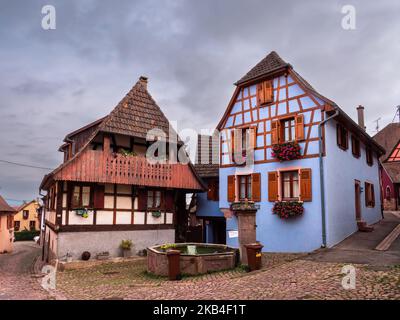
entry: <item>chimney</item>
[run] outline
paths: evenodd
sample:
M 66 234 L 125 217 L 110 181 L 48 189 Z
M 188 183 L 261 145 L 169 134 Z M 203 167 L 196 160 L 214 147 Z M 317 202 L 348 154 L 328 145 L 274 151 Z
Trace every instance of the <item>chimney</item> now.
M 148 77 L 144 76 L 140 76 L 139 80 L 146 90 L 147 90 Z
M 361 105 L 360 104 L 357 108 L 358 118 L 358 123 L 360 127 L 364 130 L 366 130 L 364 119 L 364 107 Z

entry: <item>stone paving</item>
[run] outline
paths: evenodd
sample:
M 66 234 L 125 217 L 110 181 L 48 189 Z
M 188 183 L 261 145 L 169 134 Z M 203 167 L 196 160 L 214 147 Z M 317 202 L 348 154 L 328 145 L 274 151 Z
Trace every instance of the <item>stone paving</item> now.
M 14 252 L 10 254 L 4 254 L 0 255 L 0 300 L 34 300 L 51 299 L 51 296 L 43 289 L 41 287 L 37 278 L 33 277 L 32 270 L 35 259 L 40 253 L 40 247 L 32 242 L 16 242 L 14 245 Z

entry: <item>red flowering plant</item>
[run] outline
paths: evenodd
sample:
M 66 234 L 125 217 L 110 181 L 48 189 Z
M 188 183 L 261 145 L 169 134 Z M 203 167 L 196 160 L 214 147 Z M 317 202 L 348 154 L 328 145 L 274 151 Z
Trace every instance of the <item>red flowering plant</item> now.
M 272 157 L 279 159 L 281 161 L 293 160 L 301 158 L 301 156 L 300 149 L 301 151 L 300 145 L 296 142 L 287 142 L 285 143 L 277 144 L 272 147 Z
M 304 211 L 303 202 L 297 201 L 276 201 L 274 205 L 272 210 L 273 214 L 279 215 L 278 216 L 282 219 L 287 219 L 293 217 L 302 215 Z

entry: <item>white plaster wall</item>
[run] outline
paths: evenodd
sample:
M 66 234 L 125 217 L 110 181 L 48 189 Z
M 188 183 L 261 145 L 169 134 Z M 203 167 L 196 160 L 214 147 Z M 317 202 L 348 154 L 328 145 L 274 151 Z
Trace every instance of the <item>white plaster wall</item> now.
M 168 224 L 172 224 L 173 222 L 173 213 L 166 213 L 167 217 L 166 215 L 166 223 Z
M 145 213 L 143 212 L 134 212 L 134 224 L 144 224 L 145 222 Z
M 158 218 L 153 217 L 151 212 L 148 212 L 147 215 L 147 224 L 164 224 L 164 213 L 161 213 L 161 216 Z
M 105 196 L 104 203 L 104 208 L 109 209 L 113 209 L 114 207 L 114 196 Z
M 74 259 L 80 259 L 81 255 L 84 251 L 89 251 L 91 254 L 91 259 L 95 259 L 96 254 L 101 252 L 108 251 L 112 257 L 121 256 L 121 251 L 119 247 L 122 240 L 132 240 L 133 244 L 133 249 L 132 251 L 135 255 L 140 250 L 144 249 L 150 246 L 158 245 L 166 243 L 171 243 L 175 242 L 175 229 L 161 229 L 159 230 L 146 230 L 124 231 L 85 232 L 69 232 L 59 233 L 58 240 L 58 256 L 64 256 L 68 252 L 72 253 Z
M 336 135 L 336 121 L 329 121 L 326 127 L 326 147 L 327 155 L 324 161 L 326 201 L 327 229 L 327 240 L 328 246 L 333 246 L 353 233 L 357 231 L 357 226 L 355 212 L 355 201 L 354 180 L 359 180 L 363 189 L 365 181 L 374 183 L 375 199 L 375 208 L 367 208 L 365 205 L 365 191 L 360 195 L 361 201 L 361 215 L 363 220 L 370 224 L 375 223 L 381 219 L 380 189 L 378 159 L 374 154 L 374 164 L 370 168 L 366 161 L 365 145 L 361 142 L 361 157 L 357 159 L 352 155 L 351 144 L 351 134 L 349 134 L 349 147 L 345 152 L 337 146 Z
M 118 212 L 117 210 L 116 215 L 116 224 L 131 224 L 131 212 Z
M 62 207 L 66 208 L 67 206 L 67 194 L 63 194 L 62 201 Z
M 93 211 L 89 211 L 88 214 L 89 214 L 88 218 L 84 218 L 76 214 L 75 211 L 69 211 L 69 225 L 92 225 L 93 223 L 94 213 Z
M 66 225 L 66 210 L 62 210 L 62 225 Z
M 117 199 L 116 203 L 117 209 L 131 209 L 132 207 L 132 198 L 130 197 L 122 196 L 118 196 Z
M 96 222 L 97 225 L 112 225 L 113 223 L 113 211 L 97 211 Z

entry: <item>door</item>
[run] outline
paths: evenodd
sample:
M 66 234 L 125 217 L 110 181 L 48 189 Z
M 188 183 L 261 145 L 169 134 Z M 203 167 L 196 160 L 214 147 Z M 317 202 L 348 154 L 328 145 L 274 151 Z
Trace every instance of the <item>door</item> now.
M 361 181 L 355 180 L 355 209 L 356 221 L 361 221 L 361 191 L 360 182 Z

